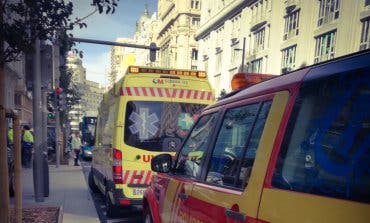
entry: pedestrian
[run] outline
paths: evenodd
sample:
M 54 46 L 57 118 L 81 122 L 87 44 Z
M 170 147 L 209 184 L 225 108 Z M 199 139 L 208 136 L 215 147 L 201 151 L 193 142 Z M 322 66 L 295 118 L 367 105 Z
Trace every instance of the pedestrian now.
M 26 124 L 23 128 L 22 143 L 22 166 L 26 168 L 31 168 L 31 163 L 32 153 L 34 142 L 34 140 L 32 132 L 30 131 L 30 127 L 27 125 Z
M 7 144 L 9 147 L 13 147 L 14 143 L 14 138 L 13 136 L 14 134 L 12 126 L 10 125 L 8 130 L 7 137 Z
M 79 154 L 81 149 L 81 141 L 79 135 L 79 134 L 80 133 L 76 132 L 72 135 L 71 142 L 71 146 L 73 150 L 75 153 L 74 166 L 79 166 L 78 161 Z

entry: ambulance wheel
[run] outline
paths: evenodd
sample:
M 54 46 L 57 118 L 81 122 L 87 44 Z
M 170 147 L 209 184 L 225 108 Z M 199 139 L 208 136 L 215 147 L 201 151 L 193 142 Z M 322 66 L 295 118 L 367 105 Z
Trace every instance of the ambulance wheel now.
M 105 195 L 105 200 L 107 216 L 113 218 L 118 216 L 118 211 L 119 213 L 118 207 L 112 203 L 110 198 L 109 195 L 108 190 Z
M 89 187 L 93 193 L 98 193 L 99 191 L 99 189 L 95 183 L 93 178 L 93 174 L 91 170 L 90 171 L 88 177 L 88 183 Z

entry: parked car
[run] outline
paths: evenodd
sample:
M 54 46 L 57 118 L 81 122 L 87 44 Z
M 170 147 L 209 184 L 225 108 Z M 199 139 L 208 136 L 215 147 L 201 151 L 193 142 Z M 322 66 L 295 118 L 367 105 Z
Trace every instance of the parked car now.
M 174 158 L 169 154 L 161 154 L 151 159 L 151 169 L 159 173 L 153 177 L 152 183 L 144 194 L 143 207 L 146 222 L 164 223 L 169 222 L 246 222 L 307 222 L 343 223 L 347 222 L 370 223 L 370 62 L 370 50 L 297 70 L 289 74 L 277 77 L 235 92 L 205 109 L 200 116 Z M 248 75 L 243 76 L 248 79 Z
M 91 145 L 89 145 L 85 144 L 87 145 L 82 145 L 81 148 L 81 157 L 85 160 L 92 160 L 92 154 L 93 146 Z

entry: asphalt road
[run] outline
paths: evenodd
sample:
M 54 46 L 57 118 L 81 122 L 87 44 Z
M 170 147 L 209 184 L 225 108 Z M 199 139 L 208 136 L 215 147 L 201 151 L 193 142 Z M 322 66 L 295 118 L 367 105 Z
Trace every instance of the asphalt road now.
M 104 197 L 101 193 L 93 193 L 90 191 L 99 217 L 101 222 L 104 223 L 140 223 L 144 222 L 141 209 L 136 208 L 124 209 L 119 213 L 119 217 L 117 218 L 111 218 L 107 217 L 105 204 Z M 80 161 L 80 163 L 82 167 L 86 182 L 87 182 L 90 169 L 91 165 L 89 161 Z

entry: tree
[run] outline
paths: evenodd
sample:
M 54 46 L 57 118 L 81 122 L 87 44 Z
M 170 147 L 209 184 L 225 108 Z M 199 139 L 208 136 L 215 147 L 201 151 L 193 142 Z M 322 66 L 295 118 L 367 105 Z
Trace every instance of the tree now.
M 36 39 L 44 41 L 55 41 L 58 37 L 58 33 L 64 33 L 77 27 L 82 28 L 87 26 L 82 20 L 77 18 L 72 21 L 71 17 L 73 10 L 73 2 L 62 0 L 0 0 L 0 92 L 0 133 L 6 132 L 5 103 L 5 64 L 19 59 L 19 56 L 25 53 L 32 53 L 34 50 L 33 44 Z M 0 222 L 9 222 L 9 205 L 7 175 L 7 167 L 6 134 L 0 134 L 0 196 L 4 197 L 0 201 Z M 101 13 L 114 13 L 118 0 L 92 0 L 92 6 L 96 8 Z

